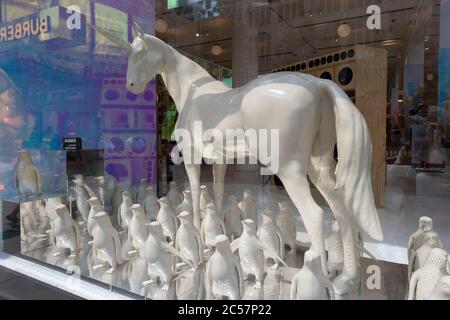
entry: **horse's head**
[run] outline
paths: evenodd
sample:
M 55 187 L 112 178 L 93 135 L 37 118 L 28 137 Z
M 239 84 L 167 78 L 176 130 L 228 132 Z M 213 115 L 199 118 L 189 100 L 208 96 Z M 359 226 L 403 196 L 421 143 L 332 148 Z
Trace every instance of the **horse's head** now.
M 143 93 L 149 81 L 162 71 L 163 61 L 163 55 L 160 50 L 157 49 L 160 41 L 156 37 L 146 34 L 138 24 L 134 23 L 132 28 L 134 41 L 131 44 L 97 27 L 92 27 L 97 31 L 126 51 L 128 55 L 127 79 L 126 84 L 128 90 L 135 94 Z

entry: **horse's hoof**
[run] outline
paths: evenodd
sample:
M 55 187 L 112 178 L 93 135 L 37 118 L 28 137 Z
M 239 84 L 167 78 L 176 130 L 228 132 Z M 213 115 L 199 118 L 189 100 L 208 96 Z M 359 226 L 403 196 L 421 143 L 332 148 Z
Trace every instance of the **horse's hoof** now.
M 353 277 L 345 273 L 342 273 L 333 280 L 333 285 L 334 291 L 336 296 L 340 296 L 344 298 L 345 300 L 344 296 L 349 296 L 351 297 L 358 294 L 359 290 L 359 284 L 360 280 L 358 276 L 353 276 Z

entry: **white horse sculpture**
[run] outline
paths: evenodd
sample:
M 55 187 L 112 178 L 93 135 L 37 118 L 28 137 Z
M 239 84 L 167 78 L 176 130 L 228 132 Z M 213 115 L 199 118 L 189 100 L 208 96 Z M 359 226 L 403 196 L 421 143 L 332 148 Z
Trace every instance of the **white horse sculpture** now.
M 130 44 L 94 26 L 96 30 L 124 49 L 129 55 L 126 86 L 128 90 L 136 94 L 143 92 L 151 79 L 160 74 L 180 114 L 177 127 L 192 130 L 194 121 L 201 121 L 204 129 L 216 128 L 223 132 L 227 129 L 279 129 L 279 169 L 277 173 L 293 202 L 301 214 L 313 248 L 321 254 L 323 272 L 327 272 L 324 238 L 324 212 L 313 199 L 307 177 L 313 182 L 329 204 L 342 232 L 345 258 L 343 273 L 333 281 L 337 293 L 346 293 L 354 290 L 359 283 L 359 265 L 355 249 L 355 229 L 359 228 L 373 239 L 382 240 L 383 236 L 373 198 L 371 179 L 371 138 L 364 118 L 344 92 L 332 82 L 301 73 L 285 72 L 261 76 L 238 89 L 231 89 L 213 78 L 201 67 L 156 37 L 146 34 L 136 23 L 133 27 L 134 41 Z M 199 199 L 200 195 L 200 164 L 185 164 L 192 194 L 195 225 L 200 226 Z M 220 213 L 223 199 L 226 164 L 214 163 L 213 168 L 215 200 Z M 339 154 L 338 166 L 333 156 L 336 142 Z

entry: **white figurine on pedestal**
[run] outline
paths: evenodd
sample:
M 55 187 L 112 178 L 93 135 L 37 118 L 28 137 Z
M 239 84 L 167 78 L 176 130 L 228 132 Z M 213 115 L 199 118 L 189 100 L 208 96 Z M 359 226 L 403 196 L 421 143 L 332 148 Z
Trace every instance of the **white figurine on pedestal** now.
M 183 196 L 182 195 L 179 191 L 177 185 L 175 181 L 171 181 L 170 184 L 170 188 L 168 193 L 167 196 L 172 206 L 172 208 L 176 208 L 181 204 L 183 200 Z
M 64 205 L 60 204 L 55 208 L 56 216 L 51 222 L 52 227 L 50 237 L 52 245 L 56 248 L 60 250 L 65 249 L 70 249 L 70 257 L 74 257 L 78 255 L 80 247 L 80 234 L 78 225 L 75 221 L 70 215 L 68 208 Z M 62 252 L 58 251 L 54 256 L 62 254 Z
M 408 244 L 408 258 L 409 258 L 413 250 L 415 250 L 420 247 L 423 243 L 424 239 L 424 236 L 426 232 L 433 231 L 433 223 L 431 218 L 426 216 L 423 216 L 419 218 L 419 225 L 417 231 L 414 232 L 410 237 Z
M 217 214 L 216 209 L 214 204 L 210 202 L 205 208 L 206 214 L 202 222 L 201 229 L 201 233 L 205 246 L 209 249 L 212 247 L 215 240 L 218 235 L 226 235 L 226 230 L 225 226 L 223 222 Z
M 250 219 L 254 221 L 255 221 L 256 225 L 258 225 L 258 205 L 250 189 L 245 189 L 243 195 L 243 199 L 238 205 L 240 209 L 244 212 L 244 215 L 245 219 Z
M 408 279 L 411 279 L 412 273 L 425 265 L 431 252 L 435 248 L 444 248 L 438 234 L 433 231 L 428 231 L 423 234 L 423 241 L 420 241 L 421 245 L 418 247 L 412 250 L 408 267 Z
M 284 258 L 284 245 L 281 231 L 275 223 L 273 214 L 271 210 L 265 209 L 263 212 L 263 223 L 258 229 L 257 235 L 259 240 L 264 243 L 264 247 L 270 248 L 271 251 L 276 252 L 279 257 Z M 278 259 L 274 259 L 274 263 L 271 269 L 276 270 L 279 266 L 280 261 Z M 265 252 L 266 258 L 270 257 L 269 253 Z
M 175 241 L 176 234 L 178 227 L 178 220 L 176 215 L 171 206 L 169 201 L 167 197 L 163 197 L 158 200 L 160 207 L 156 219 L 157 222 L 161 225 L 163 234 L 167 242 L 171 243 Z
M 122 248 L 120 239 L 117 231 L 113 226 L 107 213 L 103 211 L 99 211 L 91 217 L 96 221 L 92 228 L 93 244 L 93 254 L 100 263 L 103 268 L 106 264 L 108 269 L 105 273 L 112 273 L 116 270 L 117 266 L 125 262 L 125 260 L 122 256 Z M 94 270 L 96 268 L 99 266 L 94 266 Z
M 240 237 L 242 233 L 243 228 L 242 227 L 241 221 L 245 219 L 243 211 L 239 208 L 238 203 L 237 196 L 231 195 L 228 200 L 228 205 L 224 212 L 224 219 L 225 225 L 227 232 L 227 236 L 232 240 Z
M 296 239 L 297 235 L 297 230 L 296 226 L 298 222 L 291 214 L 291 211 L 289 207 L 289 203 L 285 201 L 279 203 L 279 213 L 276 219 L 276 223 L 280 230 L 283 238 L 283 242 L 289 246 L 291 253 L 295 253 L 297 245 Z
M 180 225 L 177 231 L 176 238 L 176 249 L 181 252 L 182 255 L 189 259 L 189 260 L 194 267 L 198 266 L 204 262 L 204 246 L 202 238 L 199 232 L 193 223 L 193 217 L 191 213 L 186 210 L 178 215 L 180 221 Z
M 204 246 L 202 238 L 199 232 L 193 223 L 193 216 L 190 212 L 186 211 L 179 214 L 180 225 L 177 232 L 176 237 L 175 247 L 194 267 L 190 269 L 190 273 L 179 279 L 177 283 L 177 293 L 183 297 L 190 299 L 198 300 L 203 299 L 204 293 L 204 267 L 203 263 L 205 262 L 204 250 Z
M 443 276 L 448 276 L 447 265 L 448 263 L 447 252 L 439 248 L 433 248 L 429 256 L 425 265 L 413 273 L 409 285 L 409 289 L 408 300 L 424 300 L 430 297 L 431 295 Z
M 122 201 L 119 208 L 118 213 L 118 222 L 122 229 L 122 230 L 127 231 L 129 227 L 129 224 L 133 215 L 132 211 L 131 213 L 131 208 L 133 205 L 132 197 L 128 191 L 124 191 L 122 194 Z
M 155 191 L 153 187 L 149 186 L 146 190 L 146 195 L 142 203 L 146 213 L 146 217 L 148 222 L 151 222 L 156 220 L 159 209 L 160 211 L 160 206 L 158 202 Z
M 144 243 L 148 236 L 148 231 L 146 227 L 146 221 L 144 208 L 139 204 L 135 204 L 130 208 L 133 214 L 131 219 L 129 223 L 128 234 L 128 240 L 135 250 L 139 250 Z
M 333 281 L 340 294 L 354 291 L 360 271 L 355 245 L 356 241 L 352 231 L 353 224 L 372 238 L 381 241 L 383 237 L 373 195 L 371 179 L 372 145 L 369 129 L 362 114 L 342 89 L 331 81 L 296 72 L 281 72 L 260 76 L 241 87 L 232 89 L 212 77 L 206 70 L 159 39 L 146 33 L 135 23 L 132 29 L 135 37 L 132 44 L 93 25 L 94 29 L 125 50 L 128 55 L 126 88 L 136 95 L 144 92 L 150 80 L 160 74 L 179 112 L 174 135 L 182 154 L 192 194 L 192 209 L 195 227 L 200 228 L 200 184 L 202 157 L 213 161 L 214 197 L 220 213 L 224 189 L 226 163 L 228 151 L 233 151 L 233 157 L 253 156 L 280 178 L 288 194 L 302 216 L 313 247 L 321 255 L 321 265 L 323 272 L 327 272 L 324 232 L 324 212 L 312 197 L 309 179 L 324 196 L 338 219 L 343 238 L 345 256 L 344 271 Z M 266 159 L 262 150 L 242 141 L 236 146 L 229 146 L 215 140 L 203 141 L 203 132 L 214 128 L 223 138 L 227 130 L 278 130 L 278 140 L 269 142 L 264 146 L 267 151 L 278 145 L 277 158 Z M 336 144 L 339 151 L 339 167 L 333 157 Z M 201 121 L 203 130 L 194 130 L 196 121 Z M 192 139 L 188 141 L 182 138 L 186 130 Z M 211 147 L 214 152 L 205 153 L 203 149 L 211 151 Z
M 191 193 L 189 190 L 185 190 L 184 192 L 183 190 L 183 200 L 181 204 L 177 207 L 176 208 L 176 213 L 179 214 L 184 211 L 187 211 L 192 212 L 192 206 Z
M 203 186 L 200 186 L 200 199 L 199 204 L 201 219 L 203 220 L 206 215 L 206 208 L 208 204 L 212 202 L 213 204 L 213 201 L 209 194 L 207 187 L 205 185 L 201 185 Z
M 275 261 L 281 261 L 283 265 L 287 266 L 278 253 L 267 246 L 257 238 L 256 225 L 254 221 L 250 219 L 246 219 L 242 221 L 243 231 L 240 237 L 231 243 L 231 248 L 233 252 L 239 249 L 239 255 L 245 279 L 247 279 L 249 275 L 254 275 L 255 279 L 255 284 L 254 288 L 258 290 L 261 289 L 264 273 L 264 252 Z
M 102 205 L 100 201 L 97 197 L 93 197 L 88 200 L 89 206 L 90 204 L 90 209 L 87 221 L 87 230 L 90 236 L 93 236 L 93 228 L 96 222 L 93 218 L 94 215 L 98 212 L 102 211 L 103 209 Z
M 313 250 L 308 250 L 305 254 L 303 267 L 294 277 L 291 284 L 290 297 L 291 300 L 334 300 L 334 293 L 333 286 L 330 280 L 325 276 L 321 270 L 321 266 L 320 255 Z
M 240 300 L 244 295 L 244 282 L 242 268 L 238 258 L 232 253 L 229 240 L 225 235 L 218 235 L 214 241 L 213 246 L 215 247 L 215 251 L 207 263 L 205 276 L 207 293 L 207 298 L 234 300 Z
M 39 171 L 33 163 L 31 156 L 28 150 L 20 150 L 18 153 L 18 163 L 16 168 L 15 179 L 15 184 L 17 189 L 21 195 L 30 196 L 35 195 L 41 193 L 41 179 Z
M 75 191 L 76 205 L 79 212 L 84 222 L 87 222 L 88 217 L 90 209 L 88 201 L 88 199 L 92 197 L 90 197 L 84 183 L 84 180 L 78 178 L 73 180 L 74 184 L 73 190 Z
M 450 275 L 445 275 L 447 276 L 442 276 L 439 281 L 432 293 L 426 300 L 450 300 Z

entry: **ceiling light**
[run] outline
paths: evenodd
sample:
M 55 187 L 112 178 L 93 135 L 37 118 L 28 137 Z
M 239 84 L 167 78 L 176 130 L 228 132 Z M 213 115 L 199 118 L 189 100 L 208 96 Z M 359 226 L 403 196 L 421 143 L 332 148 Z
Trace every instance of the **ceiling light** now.
M 158 33 L 164 33 L 166 32 L 168 28 L 168 24 L 167 23 L 164 19 L 158 18 L 155 23 L 155 28 Z
M 196 37 L 200 37 L 200 34 L 198 33 L 195 34 Z
M 338 27 L 337 31 L 338 35 L 342 38 L 346 38 L 347 37 L 351 34 L 352 30 L 352 28 L 349 24 L 344 22 Z
M 218 56 L 221 55 L 222 51 L 222 49 L 221 45 L 216 43 L 217 44 L 214 44 L 211 48 L 211 52 L 214 56 Z

